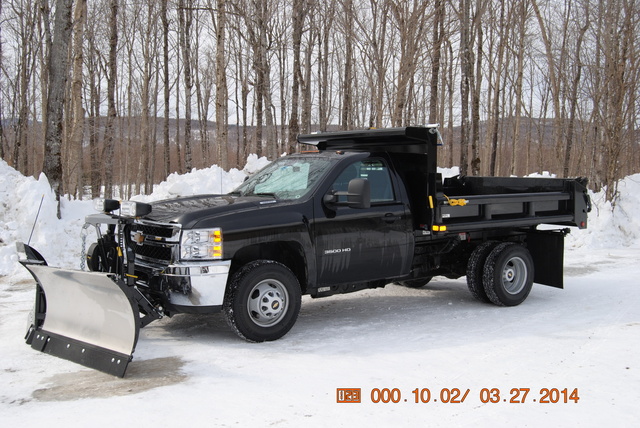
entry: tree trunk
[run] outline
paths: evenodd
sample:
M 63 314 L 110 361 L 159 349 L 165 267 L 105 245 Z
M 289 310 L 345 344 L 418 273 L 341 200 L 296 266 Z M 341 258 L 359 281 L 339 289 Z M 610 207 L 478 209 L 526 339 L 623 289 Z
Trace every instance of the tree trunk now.
M 82 100 L 83 72 L 83 45 L 84 23 L 86 19 L 86 0 L 77 0 L 74 13 L 73 45 L 73 74 L 71 86 L 71 109 L 72 115 L 70 137 L 68 148 L 69 152 L 67 157 L 68 159 L 67 172 L 69 186 L 67 190 L 69 193 L 81 198 L 83 193 L 83 167 L 82 163 L 83 155 L 84 117 L 85 115 Z
M 191 51 L 191 28 L 193 20 L 193 11 L 191 7 L 186 8 L 184 0 L 179 0 L 178 9 L 179 7 L 179 24 L 181 36 L 181 44 L 183 55 L 183 65 L 185 92 L 185 118 L 184 141 L 184 163 L 186 171 L 190 171 L 193 167 L 191 139 L 191 115 L 192 89 L 193 85 L 192 78 Z
M 476 54 L 476 62 L 475 81 L 473 75 L 469 76 L 472 83 L 472 103 L 471 107 L 472 115 L 472 127 L 471 150 L 472 157 L 471 162 L 471 174 L 475 176 L 479 175 L 481 163 L 479 146 L 480 132 L 479 128 L 480 120 L 480 98 L 482 87 L 482 59 L 484 55 L 482 50 L 483 48 L 483 32 L 481 23 L 484 6 L 479 6 L 474 19 L 478 42 L 478 50 Z M 470 44 L 469 50 L 472 48 Z
M 498 172 L 497 164 L 498 144 L 498 140 L 500 120 L 500 96 L 503 90 L 501 85 L 503 70 L 503 63 L 506 40 L 506 30 L 504 24 L 504 2 L 500 2 L 500 21 L 498 27 L 499 34 L 497 67 L 495 74 L 493 92 L 494 97 L 492 107 L 493 107 L 491 137 L 491 150 L 489 172 L 489 176 L 495 176 Z
M 556 72 L 556 64 L 553 52 L 553 47 L 551 43 L 545 22 L 542 16 L 536 0 L 531 0 L 534 11 L 538 21 L 541 35 L 545 49 L 546 58 L 548 63 L 549 78 L 549 82 L 551 93 L 554 117 L 554 147 L 559 147 L 561 131 L 560 127 L 562 122 L 560 100 L 560 84 Z
M 301 52 L 301 43 L 306 5 L 304 0 L 293 0 L 291 13 L 292 15 L 292 59 L 293 63 L 292 78 L 291 101 L 291 112 L 289 124 L 289 132 L 287 152 L 291 153 L 295 152 L 296 138 L 299 133 L 299 97 L 300 82 L 302 79 L 300 60 Z
M 345 0 L 344 4 L 345 20 L 345 60 L 343 74 L 342 97 L 341 130 L 349 130 L 353 125 L 352 91 L 353 69 L 353 56 L 354 30 L 353 26 L 354 20 L 353 0 Z
M 321 20 L 322 24 L 320 30 L 320 40 L 321 46 L 318 47 L 318 53 L 319 57 L 318 62 L 320 84 L 318 89 L 319 93 L 319 130 L 324 133 L 327 129 L 329 120 L 330 110 L 329 102 L 330 98 L 329 75 L 330 38 L 335 16 L 335 2 L 325 2 L 324 7 L 325 14 Z
M 409 7 L 408 2 L 390 2 L 390 6 L 392 14 L 396 20 L 396 24 L 399 30 L 400 44 L 400 56 L 397 75 L 397 86 L 392 116 L 391 120 L 393 125 L 397 127 L 402 126 L 406 115 L 409 102 L 409 95 L 413 89 L 414 78 L 423 40 L 423 35 L 426 27 L 424 15 L 428 2 L 414 0 L 413 7 Z
M 108 106 L 103 150 L 104 172 L 105 198 L 113 198 L 114 174 L 114 148 L 115 144 L 114 139 L 114 124 L 116 116 L 115 94 L 117 74 L 117 62 L 118 30 L 117 20 L 119 7 L 118 0 L 110 0 L 110 12 L 109 25 L 110 29 L 109 46 L 108 74 L 107 79 L 107 94 Z
M 169 22 L 167 14 L 167 1 L 161 1 L 161 13 L 163 40 L 163 90 L 164 106 L 163 129 L 163 158 L 164 176 L 167 177 L 171 171 L 170 156 L 169 116 L 170 114 L 170 95 L 169 72 Z
M 100 126 L 99 122 L 100 106 L 100 93 L 99 60 L 95 43 L 96 34 L 93 28 L 87 32 L 89 58 L 87 60 L 87 69 L 90 89 L 89 114 L 89 166 L 90 171 L 89 176 L 91 191 L 91 198 L 100 198 L 101 178 L 101 172 L 99 158 L 100 150 L 98 146 L 99 140 L 99 134 L 98 130 Z
M 460 171 L 462 175 L 466 175 L 468 170 L 469 123 L 469 105 L 470 81 L 472 74 L 471 48 L 470 45 L 470 0 L 460 0 L 461 22 L 460 50 L 461 72 L 461 117 L 460 140 L 461 147 L 460 160 Z
M 582 44 L 584 36 L 589 27 L 588 6 L 587 9 L 587 18 L 584 26 L 580 28 L 576 46 L 576 59 L 575 64 L 576 70 L 571 88 L 569 121 L 567 126 L 566 145 L 565 155 L 563 167 L 563 177 L 568 178 L 570 175 L 571 153 L 573 143 L 575 122 L 576 120 L 576 112 L 578 100 L 578 89 L 581 79 L 582 70 L 581 55 Z
M 444 5 L 442 0 L 436 0 L 434 6 L 436 15 L 433 30 L 433 41 L 434 45 L 433 50 L 433 55 L 431 69 L 430 91 L 429 112 L 429 121 L 432 125 L 437 122 L 437 117 L 438 97 L 439 93 L 438 89 L 440 68 L 441 54 L 442 45 L 444 30 L 444 22 L 445 12 Z
M 228 93 L 226 75 L 226 53 L 225 48 L 227 19 L 226 12 L 226 0 L 218 0 L 217 5 L 218 23 L 216 37 L 216 137 L 216 141 L 218 148 L 218 155 L 220 162 L 220 166 L 225 170 L 229 170 L 228 137 Z
M 516 54 L 517 58 L 516 71 L 515 96 L 516 105 L 515 106 L 515 118 L 514 122 L 513 135 L 511 165 L 511 175 L 517 174 L 518 160 L 521 157 L 516 154 L 522 147 L 520 142 L 522 109 L 523 103 L 523 95 L 522 91 L 523 87 L 525 44 L 527 16 L 527 4 L 521 0 L 519 11 L 517 32 L 518 42 L 518 48 Z
M 68 65 L 68 53 L 72 27 L 72 0 L 57 0 L 54 22 L 54 35 L 49 60 L 49 88 L 47 100 L 47 119 L 45 133 L 45 155 L 43 171 L 47 176 L 59 203 L 60 195 L 64 190 L 62 184 L 62 163 L 61 154 L 63 117 L 65 100 L 64 93 L 69 70 Z M 58 202 L 58 218 L 61 218 L 60 207 Z

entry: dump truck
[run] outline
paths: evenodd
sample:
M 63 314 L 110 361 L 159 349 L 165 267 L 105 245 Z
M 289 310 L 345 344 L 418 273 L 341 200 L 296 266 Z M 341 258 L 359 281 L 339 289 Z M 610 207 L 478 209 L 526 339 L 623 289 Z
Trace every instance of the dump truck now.
M 26 339 L 31 347 L 117 376 L 124 376 L 137 343 L 140 329 L 156 319 L 181 313 L 208 314 L 223 312 L 230 327 L 241 337 L 254 343 L 279 339 L 293 328 L 301 308 L 301 296 L 322 297 L 380 287 L 391 283 L 421 288 L 435 276 L 465 277 L 472 296 L 481 302 L 516 307 L 527 298 L 534 282 L 562 289 L 564 240 L 571 227 L 586 228 L 590 204 L 585 179 L 486 177 L 457 176 L 443 179 L 437 168 L 437 152 L 440 140 L 437 125 L 399 128 L 320 133 L 298 136 L 298 142 L 314 149 L 278 158 L 229 193 L 183 197 L 151 203 L 109 200 L 100 202 L 100 212 L 87 217 L 85 229 L 96 231 L 96 241 L 85 251 L 83 271 L 50 267 L 36 249 L 22 244 L 23 264 L 37 281 L 35 303 Z

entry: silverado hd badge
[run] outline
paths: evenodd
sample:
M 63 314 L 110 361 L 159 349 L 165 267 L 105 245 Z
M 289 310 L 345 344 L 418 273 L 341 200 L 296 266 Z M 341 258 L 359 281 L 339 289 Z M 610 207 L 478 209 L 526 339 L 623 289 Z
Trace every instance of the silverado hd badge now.
M 324 255 L 338 254 L 341 253 L 351 252 L 351 248 L 340 248 L 336 249 L 330 249 L 324 250 Z

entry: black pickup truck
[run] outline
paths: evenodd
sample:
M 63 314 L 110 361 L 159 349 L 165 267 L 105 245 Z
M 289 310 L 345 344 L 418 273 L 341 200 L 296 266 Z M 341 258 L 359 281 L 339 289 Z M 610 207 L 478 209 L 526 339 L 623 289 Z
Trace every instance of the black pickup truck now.
M 89 250 L 87 260 L 91 270 L 109 273 L 113 281 L 132 298 L 136 324 L 145 325 L 146 319 L 179 313 L 209 313 L 223 310 L 230 326 L 244 339 L 258 342 L 279 339 L 293 327 L 301 308 L 301 296 L 323 297 L 396 283 L 419 288 L 438 275 L 454 278 L 465 276 L 472 295 L 479 300 L 505 306 L 516 306 L 525 300 L 535 282 L 562 288 L 564 239 L 568 225 L 586 229 L 590 205 L 584 179 L 461 177 L 443 179 L 437 171 L 438 130 L 433 126 L 358 131 L 322 133 L 298 136 L 298 142 L 314 146 L 316 150 L 280 158 L 249 178 L 233 192 L 225 195 L 203 195 L 156 202 L 150 205 L 105 202 L 104 213 L 88 217 L 87 223 L 96 226 L 107 225 L 107 232 Z M 536 227 L 543 224 L 558 225 L 541 231 Z M 84 282 L 76 276 L 67 281 Z M 43 287 L 48 298 L 50 286 Z

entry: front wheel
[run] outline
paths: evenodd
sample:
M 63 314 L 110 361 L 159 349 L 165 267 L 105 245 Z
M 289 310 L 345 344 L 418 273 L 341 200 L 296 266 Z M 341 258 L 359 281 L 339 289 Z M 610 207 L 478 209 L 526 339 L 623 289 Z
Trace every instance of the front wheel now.
M 498 245 L 488 254 L 485 264 L 483 274 L 483 285 L 487 296 L 494 304 L 502 306 L 516 306 L 523 302 L 530 292 L 533 284 L 534 270 L 532 257 L 527 249 L 521 245 L 507 242 Z
M 261 260 L 249 263 L 242 268 L 233 276 L 224 301 L 224 309 L 227 321 L 238 335 L 248 341 L 255 342 L 272 341 L 281 338 L 292 328 L 296 321 L 300 310 L 301 302 L 301 289 L 297 278 L 286 266 L 274 261 Z

